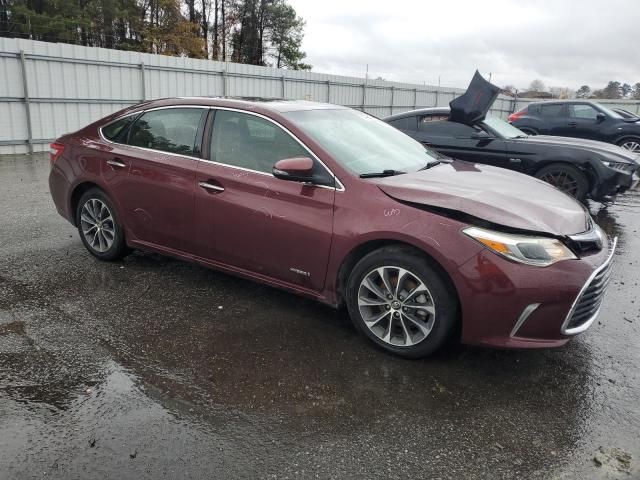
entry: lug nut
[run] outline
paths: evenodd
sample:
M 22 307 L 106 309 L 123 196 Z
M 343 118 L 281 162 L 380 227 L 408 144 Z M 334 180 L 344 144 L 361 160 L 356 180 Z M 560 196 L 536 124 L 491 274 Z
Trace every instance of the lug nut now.
M 406 312 L 408 311 L 408 308 L 407 307 L 403 307 L 403 311 Z
M 390 308 L 390 305 L 386 304 L 388 305 L 385 306 L 386 310 L 390 310 L 391 306 Z
M 388 294 L 387 297 L 390 301 L 393 297 L 391 294 Z
M 404 296 L 400 295 L 399 298 L 399 300 L 402 300 L 400 301 L 404 300 Z
M 398 318 L 400 314 L 397 312 L 395 312 L 394 315 L 394 317 Z

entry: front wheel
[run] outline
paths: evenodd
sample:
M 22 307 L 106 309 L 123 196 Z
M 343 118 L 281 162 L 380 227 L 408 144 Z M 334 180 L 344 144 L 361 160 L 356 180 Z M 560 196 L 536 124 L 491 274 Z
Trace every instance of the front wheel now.
M 128 252 L 123 230 L 112 202 L 104 192 L 97 188 L 92 188 L 83 194 L 79 200 L 76 212 L 76 223 L 82 242 L 90 253 L 101 260 L 112 261 L 124 257 Z
M 349 313 L 357 329 L 378 346 L 391 353 L 409 358 L 418 358 L 427 356 L 440 348 L 453 331 L 458 319 L 458 307 L 457 296 L 447 284 L 441 273 L 428 262 L 426 258 L 417 252 L 400 246 L 390 246 L 371 252 L 360 260 L 353 270 L 348 281 L 346 295 Z
M 586 175 L 574 166 L 562 163 L 556 163 L 544 167 L 535 173 L 535 177 L 550 184 L 581 201 L 585 200 L 589 187 L 589 183 Z
M 625 149 L 635 153 L 640 153 L 640 137 L 626 137 L 619 141 L 617 145 Z

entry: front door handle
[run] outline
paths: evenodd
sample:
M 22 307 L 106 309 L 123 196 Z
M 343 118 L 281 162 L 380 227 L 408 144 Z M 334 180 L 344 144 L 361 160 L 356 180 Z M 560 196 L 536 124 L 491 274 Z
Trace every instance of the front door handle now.
M 124 163 L 117 159 L 112 159 L 114 160 L 107 160 L 107 162 L 106 163 L 111 166 L 118 168 L 124 168 L 126 165 Z
M 200 183 L 199 181 L 199 186 L 203 188 L 208 190 L 221 192 L 226 190 L 222 187 L 208 182 L 202 181 Z
M 569 122 L 568 125 L 572 127 L 576 127 L 577 126 L 577 122 Z

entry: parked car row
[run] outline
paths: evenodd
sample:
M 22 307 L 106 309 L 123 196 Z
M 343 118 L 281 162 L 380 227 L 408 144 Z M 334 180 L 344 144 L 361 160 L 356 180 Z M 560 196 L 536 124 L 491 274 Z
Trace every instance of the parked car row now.
M 502 167 L 530 175 L 549 183 L 580 200 L 584 200 L 588 197 L 599 201 L 608 199 L 630 188 L 634 181 L 633 174 L 639 167 L 635 160 L 638 155 L 610 144 L 570 138 L 541 135 L 533 136 L 498 118 L 490 116 L 471 124 L 456 122 L 449 120 L 450 108 L 427 108 L 402 113 L 387 117 L 385 121 L 429 147 L 448 157 Z
M 609 192 L 601 185 L 622 173 L 604 162 L 630 165 L 631 160 L 602 149 L 594 159 L 587 159 L 578 145 L 554 145 L 538 139 L 522 139 L 515 128 L 485 117 L 496 91 L 480 78 L 449 110 L 425 111 L 393 119 L 406 121 L 405 134 L 381 120 L 345 107 L 302 101 L 270 101 L 217 98 L 188 98 L 155 100 L 127 108 L 52 143 L 49 186 L 57 211 L 76 227 L 87 250 L 100 260 L 119 260 L 133 248 L 170 255 L 290 291 L 348 311 L 358 331 L 387 352 L 413 358 L 431 354 L 456 332 L 464 343 L 504 347 L 535 348 L 559 346 L 588 328 L 597 317 L 610 275 L 616 240 L 607 238 L 582 204 L 549 184 L 499 166 L 534 174 L 534 167 L 552 159 L 547 167 L 565 159 L 543 154 L 543 149 L 563 151 L 568 167 L 596 171 L 597 184 L 577 185 L 590 193 Z M 471 159 L 473 163 L 453 159 L 449 156 Z

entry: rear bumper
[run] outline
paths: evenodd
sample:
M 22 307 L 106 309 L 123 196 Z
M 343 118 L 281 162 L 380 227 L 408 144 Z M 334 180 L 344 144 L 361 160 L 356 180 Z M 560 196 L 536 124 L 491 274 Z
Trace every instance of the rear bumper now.
M 495 347 L 518 348 L 541 348 L 562 346 L 573 336 L 587 329 L 596 318 L 599 308 L 599 303 L 593 315 L 588 316 L 575 328 L 566 327 L 582 292 L 586 289 L 594 275 L 611 259 L 612 253 L 608 248 L 576 260 L 566 260 L 544 268 L 527 266 L 509 261 L 487 250 L 483 250 L 463 265 L 458 273 L 461 277 L 456 282 L 459 291 L 462 311 L 462 339 L 464 343 Z
M 55 165 L 53 165 L 50 172 L 49 179 L 49 188 L 55 206 L 59 214 L 71 223 L 75 223 L 73 214 L 70 210 L 71 204 L 69 196 L 71 191 L 71 184 L 65 176 L 63 171 Z

